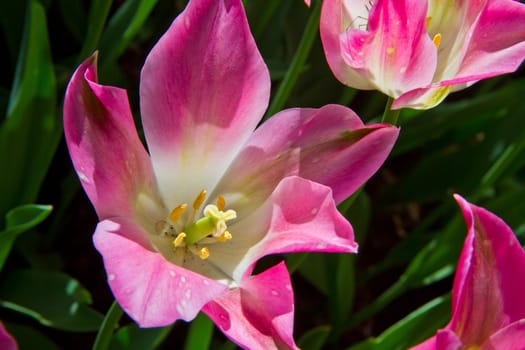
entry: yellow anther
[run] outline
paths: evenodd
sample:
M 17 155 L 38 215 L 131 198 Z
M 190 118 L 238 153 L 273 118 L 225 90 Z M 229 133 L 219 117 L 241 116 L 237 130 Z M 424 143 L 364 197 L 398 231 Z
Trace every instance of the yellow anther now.
M 432 42 L 433 40 L 434 45 L 439 49 L 442 37 L 440 33 L 439 33 L 434 36 Z
M 209 249 L 206 247 L 204 247 L 200 249 L 199 248 L 198 255 L 202 260 L 206 260 L 210 255 Z
M 187 207 L 187 204 L 181 204 L 173 209 L 170 214 L 169 217 L 169 219 L 173 222 L 177 222 L 184 213 Z
M 226 203 L 226 202 L 223 196 L 219 195 L 216 201 L 217 206 L 220 211 L 223 211 L 225 209 Z
M 230 232 L 229 231 L 225 231 L 216 239 L 220 242 L 223 243 L 232 239 L 233 238 Z
M 388 47 L 386 51 L 387 55 L 391 56 L 395 51 L 395 48 L 393 47 Z
M 175 248 L 176 248 L 182 245 L 186 236 L 187 235 L 183 232 L 182 232 L 177 235 L 177 237 L 173 240 L 173 244 Z
M 193 209 L 198 210 L 200 207 L 204 202 L 206 198 L 207 191 L 203 189 L 195 199 L 193 203 Z
M 426 19 L 426 28 L 428 29 L 432 20 L 432 17 L 430 16 L 429 15 Z

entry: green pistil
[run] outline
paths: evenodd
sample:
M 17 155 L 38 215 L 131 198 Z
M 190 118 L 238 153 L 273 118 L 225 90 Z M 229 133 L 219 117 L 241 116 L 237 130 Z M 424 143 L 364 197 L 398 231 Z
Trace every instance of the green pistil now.
M 203 217 L 198 220 L 189 226 L 182 230 L 186 235 L 185 242 L 188 246 L 194 244 L 198 242 L 202 239 L 212 234 L 216 228 L 216 219 L 211 217 Z

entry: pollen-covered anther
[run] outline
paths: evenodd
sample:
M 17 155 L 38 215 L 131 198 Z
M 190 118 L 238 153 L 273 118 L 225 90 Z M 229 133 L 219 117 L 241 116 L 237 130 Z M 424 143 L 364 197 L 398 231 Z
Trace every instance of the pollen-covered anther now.
M 217 240 L 222 243 L 226 242 L 232 239 L 233 237 L 229 231 L 224 231 L 218 238 L 217 236 Z
M 209 249 L 206 247 L 201 247 L 203 248 L 199 249 L 199 254 L 198 254 L 201 259 L 204 260 L 208 258 L 209 258 L 210 254 Z
M 194 201 L 193 204 L 193 208 L 194 210 L 198 210 L 202 205 L 204 202 L 206 198 L 207 191 L 206 190 L 202 190 L 197 196 Z
M 433 40 L 432 40 L 437 49 L 439 49 L 442 38 L 442 35 L 440 33 L 436 33 L 438 34 L 434 35 Z
M 175 222 L 173 223 L 177 222 L 184 213 L 187 207 L 187 204 L 181 204 L 173 209 L 171 212 L 169 216 L 170 221 Z
M 428 30 L 429 27 L 432 20 L 432 18 L 433 17 L 430 16 L 426 17 L 426 29 Z
M 395 48 L 393 47 L 388 47 L 386 50 L 387 55 L 391 56 L 392 55 L 394 54 L 395 50 Z
M 219 195 L 217 198 L 216 203 L 219 210 L 222 211 L 225 209 L 226 203 L 225 198 L 223 196 Z
M 205 260 L 209 258 L 210 254 L 209 249 L 206 247 L 198 247 L 194 245 L 192 245 L 188 247 L 189 251 L 195 255 L 197 255 L 201 260 Z
M 175 248 L 180 247 L 183 243 L 184 245 L 184 239 L 186 238 L 186 234 L 183 232 L 182 232 L 177 235 L 177 236 L 173 241 L 173 245 Z

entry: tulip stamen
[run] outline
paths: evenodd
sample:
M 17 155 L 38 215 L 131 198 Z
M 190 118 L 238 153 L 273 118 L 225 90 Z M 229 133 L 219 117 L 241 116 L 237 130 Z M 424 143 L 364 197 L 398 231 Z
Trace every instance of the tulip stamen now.
M 437 49 L 439 49 L 441 43 L 442 37 L 443 36 L 439 33 L 435 34 L 432 40 Z
M 177 235 L 177 236 L 172 242 L 174 247 L 177 248 L 183 245 L 184 243 L 184 239 L 186 238 L 186 234 L 183 232 L 182 232 Z

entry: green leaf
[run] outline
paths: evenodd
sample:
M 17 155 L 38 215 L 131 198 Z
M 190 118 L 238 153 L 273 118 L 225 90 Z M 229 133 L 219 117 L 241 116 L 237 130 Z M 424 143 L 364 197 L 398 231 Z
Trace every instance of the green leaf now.
M 87 332 L 98 330 L 104 316 L 87 305 L 91 303 L 91 297 L 88 291 L 80 285 L 78 281 L 62 273 L 51 271 L 19 270 L 8 273 L 0 284 L 0 305 L 34 318 L 43 325 L 68 331 Z
M 191 323 L 189 331 L 184 347 L 185 350 L 203 350 L 208 349 L 211 343 L 214 327 L 213 323 L 204 313 L 200 313 Z
M 437 329 L 444 326 L 450 318 L 450 295 L 446 295 L 435 299 L 429 302 L 407 316 L 386 330 L 378 338 L 372 338 L 348 348 L 348 350 L 381 350 L 385 349 L 392 350 L 398 350 L 406 349 L 434 335 Z
M 0 221 L 9 209 L 24 203 L 34 202 L 47 171 L 62 133 L 60 117 L 56 111 L 56 84 L 49 44 L 45 14 L 43 7 L 36 1 L 31 1 L 28 8 L 22 44 L 8 107 L 7 117 L 0 129 L 0 164 L 4 164 L 9 171 L 0 171 L 0 191 L 2 195 L 0 199 Z
M 60 348 L 50 339 L 42 333 L 31 327 L 19 324 L 7 323 L 5 326 L 13 337 L 16 339 L 18 346 L 19 350 L 32 350 L 36 349 L 43 350 L 60 350 Z
M 321 350 L 325 344 L 327 340 L 331 330 L 329 326 L 323 325 L 325 326 L 320 326 L 312 329 L 307 332 L 298 340 L 297 344 L 300 349 L 305 350 Z
M 133 350 L 154 349 L 158 347 L 170 332 L 173 326 L 157 328 L 139 328 L 136 324 L 133 324 L 120 328 L 113 337 L 109 349 L 112 350 Z
M 8 212 L 6 216 L 6 228 L 0 232 L 0 270 L 1 270 L 8 256 L 14 242 L 18 235 L 28 230 L 42 222 L 51 212 L 52 208 L 51 206 L 30 204 L 17 207 Z
M 115 61 L 128 46 L 131 41 L 139 32 L 144 27 L 144 23 L 156 4 L 158 0 L 128 0 L 121 5 L 116 13 L 110 20 L 107 27 L 102 36 L 100 42 L 100 50 L 103 63 L 110 61 Z
M 83 60 L 94 52 L 98 46 L 101 35 L 103 31 L 106 20 L 112 5 L 113 0 L 92 0 L 88 18 L 87 32 L 82 49 L 79 56 L 79 61 Z

